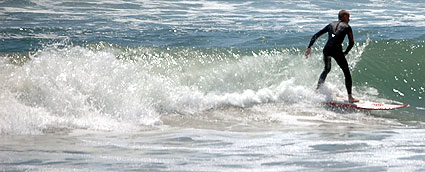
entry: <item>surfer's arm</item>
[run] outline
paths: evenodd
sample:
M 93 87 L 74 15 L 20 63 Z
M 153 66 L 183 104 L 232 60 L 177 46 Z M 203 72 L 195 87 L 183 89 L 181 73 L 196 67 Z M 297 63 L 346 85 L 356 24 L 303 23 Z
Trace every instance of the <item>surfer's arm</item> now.
M 329 25 L 325 27 L 314 35 L 313 36 L 310 41 L 309 46 L 308 44 L 308 48 L 311 48 L 314 43 L 317 39 L 319 37 L 328 31 L 328 29 Z
M 346 49 L 344 53 L 344 55 L 347 55 L 350 50 L 351 50 L 354 45 L 354 40 L 352 30 L 350 26 L 348 29 L 348 33 L 347 33 L 349 41 L 349 44 Z
M 308 58 L 310 54 L 312 45 L 313 45 L 317 38 L 319 37 L 328 31 L 328 29 L 329 25 L 328 25 L 314 35 L 313 36 L 311 39 L 309 44 L 307 48 L 305 53 L 305 57 Z

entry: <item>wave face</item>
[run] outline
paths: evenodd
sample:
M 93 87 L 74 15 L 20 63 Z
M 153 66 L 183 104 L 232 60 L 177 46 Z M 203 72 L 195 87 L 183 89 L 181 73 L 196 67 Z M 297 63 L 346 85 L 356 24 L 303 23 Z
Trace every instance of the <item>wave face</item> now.
M 156 125 L 184 125 L 175 121 L 180 121 L 182 116 L 190 118 L 208 118 L 204 122 L 212 122 L 208 113 L 234 113 L 238 116 L 248 112 L 239 112 L 235 109 L 241 108 L 266 121 L 283 120 L 269 115 L 278 112 L 299 116 L 320 114 L 329 117 L 335 117 L 334 112 L 321 104 L 330 96 L 346 96 L 342 73 L 335 63 L 323 90 L 316 92 L 314 88 L 318 77 L 323 67 L 320 49 L 315 49 L 311 59 L 303 59 L 303 50 L 296 48 L 251 49 L 233 48 L 195 48 L 179 47 L 157 48 L 140 46 L 136 47 L 125 47 L 108 43 L 100 42 L 84 46 L 66 45 L 51 46 L 37 52 L 26 54 L 3 54 L 1 64 L 1 97 L 0 101 L 2 114 L 0 131 L 4 134 L 16 133 L 27 134 L 37 134 L 64 130 L 81 129 L 129 131 Z M 355 46 L 348 58 L 354 79 L 354 92 L 360 99 L 393 103 L 401 102 L 410 104 L 410 107 L 387 114 L 393 118 L 410 121 L 424 121 L 424 85 L 422 73 L 424 60 L 417 57 L 424 53 L 424 43 L 413 40 L 407 41 L 368 41 Z M 241 121 L 247 122 L 254 120 L 249 118 Z M 259 116 L 260 111 L 265 114 Z
M 378 41 L 372 42 L 365 50 L 357 67 L 354 72 L 359 85 L 369 86 L 377 89 L 380 96 L 390 99 L 397 100 L 410 104 L 412 109 L 416 109 L 419 111 L 412 110 L 412 113 L 418 114 L 423 114 L 425 102 L 424 98 L 425 86 L 424 82 L 425 78 L 422 74 L 424 70 L 425 60 L 421 54 L 425 53 L 424 42 L 420 39 L 416 40 L 400 40 Z

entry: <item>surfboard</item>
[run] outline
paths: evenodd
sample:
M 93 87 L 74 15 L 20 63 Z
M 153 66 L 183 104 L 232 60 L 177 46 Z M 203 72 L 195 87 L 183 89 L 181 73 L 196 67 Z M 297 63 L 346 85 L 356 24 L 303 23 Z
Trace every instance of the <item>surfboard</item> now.
M 328 105 L 338 107 L 349 108 L 361 110 L 391 110 L 403 108 L 409 106 L 408 104 L 393 104 L 379 103 L 367 101 L 363 101 L 361 99 L 360 102 L 352 103 L 348 102 L 348 100 L 346 100 L 339 98 L 337 98 L 327 102 L 325 103 L 328 104 Z

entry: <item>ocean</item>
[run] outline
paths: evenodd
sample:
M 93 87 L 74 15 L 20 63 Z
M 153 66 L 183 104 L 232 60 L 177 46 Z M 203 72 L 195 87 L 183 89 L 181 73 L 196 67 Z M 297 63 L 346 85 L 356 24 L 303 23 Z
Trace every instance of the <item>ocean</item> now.
M 425 3 L 421 0 L 351 0 L 343 1 L 321 0 L 264 0 L 260 1 L 246 0 L 92 0 L 84 1 L 62 0 L 0 0 L 0 171 L 425 171 Z M 347 57 L 353 79 L 353 95 L 362 101 L 397 104 L 410 104 L 405 108 L 387 111 L 362 111 L 330 107 L 324 103 L 332 97 L 346 96 L 343 72 L 334 61 L 324 87 L 316 91 L 316 83 L 323 68 L 322 51 L 327 39 L 325 34 L 316 41 L 309 59 L 304 58 L 304 52 L 313 34 L 337 19 L 337 14 L 342 8 L 350 11 L 355 44 Z

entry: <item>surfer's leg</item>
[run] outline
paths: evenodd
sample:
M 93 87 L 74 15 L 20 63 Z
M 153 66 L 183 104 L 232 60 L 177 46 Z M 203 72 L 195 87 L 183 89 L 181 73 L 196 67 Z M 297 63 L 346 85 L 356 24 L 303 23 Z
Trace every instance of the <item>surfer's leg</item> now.
M 349 68 L 347 61 L 345 58 L 345 57 L 341 52 L 341 55 L 335 58 L 336 61 L 338 65 L 339 65 L 343 72 L 345 77 L 345 83 L 348 95 L 348 98 L 350 102 L 356 102 L 360 101 L 354 98 L 353 99 L 352 92 L 352 79 Z
M 324 69 L 321 74 L 318 82 L 316 90 L 317 89 L 319 89 L 323 83 L 324 83 L 327 76 L 331 69 L 331 56 L 324 55 L 323 59 L 325 67 L 324 68 Z
M 343 72 L 345 77 L 345 83 L 348 95 L 352 93 L 352 80 L 348 65 L 348 64 L 344 56 L 339 56 L 335 58 L 335 59 L 338 65 L 339 65 Z

